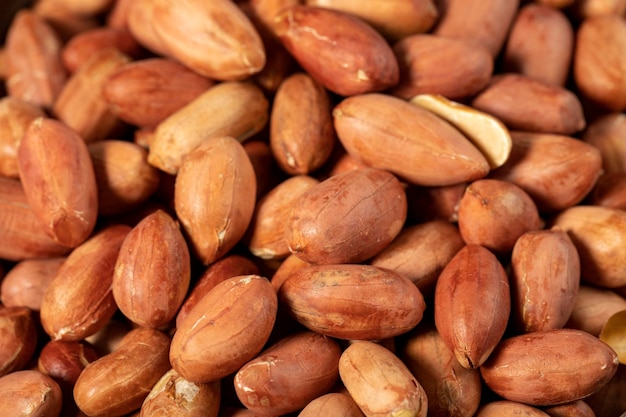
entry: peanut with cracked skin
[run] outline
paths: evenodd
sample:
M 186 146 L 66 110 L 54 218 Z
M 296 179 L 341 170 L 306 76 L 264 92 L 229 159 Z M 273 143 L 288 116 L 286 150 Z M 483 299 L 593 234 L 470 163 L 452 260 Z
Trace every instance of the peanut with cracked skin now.
M 244 275 L 227 279 L 219 284 L 206 294 L 193 308 L 181 323 L 173 337 L 169 355 L 172 367 L 183 377 L 193 382 L 208 382 L 220 379 L 236 371 L 259 353 L 269 338 L 276 319 L 278 305 L 276 293 L 267 279 L 257 275 Z
M 251 221 L 256 201 L 256 177 L 250 160 L 242 145 L 234 138 L 226 136 L 211 139 L 193 150 L 184 160 L 175 180 L 174 203 L 176 214 L 187 237 L 190 250 L 203 264 L 208 265 L 226 255 L 242 238 Z M 198 182 L 198 178 L 205 178 L 204 182 Z
M 393 175 L 381 169 L 367 168 L 336 175 L 314 185 L 303 193 L 294 203 L 286 223 L 285 240 L 290 252 L 295 254 L 306 262 L 322 264 L 359 263 L 375 255 L 387 246 L 398 235 L 404 224 L 406 217 L 406 195 L 399 180 Z
M 62 404 L 62 396 L 61 389 L 57 383 L 51 378 L 36 370 L 23 370 L 10 373 L 0 378 L 0 402 L 3 406 L 3 412 L 9 415 L 32 417 L 45 416 L 56 417 L 60 416 Z
M 75 247 L 84 242 L 92 232 L 95 227 L 98 209 L 97 188 L 92 161 L 84 141 L 77 133 L 61 122 L 51 118 L 37 118 L 30 124 L 23 137 L 18 149 L 18 162 L 21 183 L 28 201 L 36 215 L 43 230 L 56 241 L 64 246 Z M 77 194 L 76 189 L 82 190 Z

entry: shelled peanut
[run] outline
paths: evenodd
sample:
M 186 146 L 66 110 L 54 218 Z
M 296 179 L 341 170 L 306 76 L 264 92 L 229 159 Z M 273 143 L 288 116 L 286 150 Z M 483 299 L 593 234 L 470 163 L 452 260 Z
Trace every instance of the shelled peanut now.
M 626 331 L 622 325 L 626 306 L 626 139 L 623 120 L 626 105 L 626 2 L 579 0 L 521 2 L 517 0 L 210 0 L 40 0 L 14 17 L 2 49 L 0 64 L 6 94 L 0 101 L 0 406 L 31 416 L 224 416 L 251 415 L 450 416 L 531 415 L 611 417 L 626 412 Z

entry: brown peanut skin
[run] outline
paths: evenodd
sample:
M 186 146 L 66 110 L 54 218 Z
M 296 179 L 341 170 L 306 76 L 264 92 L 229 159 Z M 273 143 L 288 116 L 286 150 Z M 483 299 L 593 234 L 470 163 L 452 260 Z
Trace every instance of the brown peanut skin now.
M 283 259 L 291 254 L 285 237 L 289 226 L 288 222 L 294 205 L 304 193 L 319 183 L 317 179 L 307 175 L 297 175 L 288 178 L 277 185 L 257 202 L 254 213 L 244 239 L 253 255 L 263 259 Z
M 174 219 L 162 210 L 158 210 L 142 219 L 127 235 L 122 244 L 116 261 L 112 284 L 112 293 L 118 307 L 125 316 L 138 325 L 157 328 L 165 325 L 174 319 L 187 293 L 190 283 L 191 270 L 189 249 L 181 232 Z
M 506 272 L 494 254 L 484 247 L 477 245 L 467 245 L 456 254 L 440 274 L 435 291 L 434 308 L 436 328 L 445 344 L 454 354 L 458 361 L 466 368 L 478 368 L 486 361 L 503 336 L 507 325 L 510 311 L 510 290 Z
M 18 98 L 45 108 L 50 108 L 59 96 L 67 79 L 67 75 L 62 65 L 61 56 L 62 41 L 53 28 L 42 16 L 30 9 L 23 9 L 16 14 L 8 30 L 5 44 L 6 80 L 6 88 L 10 96 Z
M 597 149 L 601 155 L 603 174 L 614 174 L 626 172 L 626 150 L 621 139 L 626 132 L 626 115 L 620 112 L 610 112 L 610 113 L 602 115 L 591 121 L 583 133 L 582 138 L 584 142 L 588 143 Z
M 624 74 L 626 63 L 623 52 L 626 51 L 626 24 L 621 16 L 613 15 L 591 17 L 583 21 L 576 33 L 576 47 L 573 60 L 573 74 L 577 86 L 582 95 L 610 110 L 620 112 L 626 109 L 626 81 Z
M 141 48 L 139 44 L 127 29 L 107 27 L 101 27 L 82 32 L 71 38 L 63 47 L 61 54 L 61 58 L 65 68 L 71 73 L 75 72 L 96 53 L 101 50 L 108 48 L 116 48 L 121 52 L 131 57 L 138 58 L 141 54 Z
M 313 79 L 324 85 L 327 89 L 342 96 L 348 96 L 383 90 L 396 84 L 399 78 L 399 68 L 391 48 L 385 39 L 369 25 L 351 14 L 329 9 L 303 5 L 289 7 L 274 18 L 274 31 L 284 46 Z
M 103 87 L 103 95 L 111 107 L 112 111 L 121 119 L 136 126 L 145 127 L 154 127 L 178 110 L 192 101 L 215 84 L 213 80 L 200 76 L 176 61 L 164 58 L 150 58 L 132 62 L 121 67 L 110 76 Z
M 393 44 L 393 50 L 400 66 L 400 79 L 397 85 L 390 90 L 391 94 L 408 100 L 419 94 L 440 94 L 452 100 L 458 100 L 475 95 L 488 85 L 494 69 L 493 57 L 488 49 L 482 45 L 468 42 L 461 39 L 447 38 L 430 34 L 419 34 L 406 37 Z M 440 71 L 442 67 L 450 68 L 445 72 Z M 421 59 L 427 55 L 429 59 Z
M 448 348 L 435 328 L 428 325 L 420 326 L 415 331 L 409 335 L 400 352 L 400 357 L 422 386 L 428 398 L 428 415 L 434 417 L 442 417 L 446 416 L 467 417 L 473 416 L 480 404 L 482 389 L 479 370 L 473 369 L 468 369 L 462 366 L 456 358 L 453 352 Z
M 280 85 L 275 95 L 270 116 L 270 144 L 274 157 L 281 168 L 290 175 L 308 174 L 320 168 L 330 156 L 335 142 L 335 137 L 332 119 L 330 97 L 323 86 L 304 73 L 296 73 L 285 79 Z
M 262 90 L 251 81 L 235 81 L 218 83 L 161 122 L 156 128 L 151 142 L 148 161 L 154 166 L 170 174 L 175 174 L 179 171 L 183 159 L 195 149 L 211 139 L 228 136 L 243 142 L 260 131 L 266 125 L 269 115 L 269 103 Z
M 260 271 L 256 264 L 248 258 L 238 255 L 233 254 L 225 257 L 209 265 L 195 283 L 193 287 L 185 299 L 176 316 L 176 327 L 180 327 L 184 319 L 198 302 L 212 289 L 221 282 L 229 278 L 242 275 L 258 275 Z
M 37 367 L 39 371 L 53 378 L 62 388 L 72 390 L 80 374 L 88 364 L 98 359 L 100 356 L 95 347 L 89 343 L 84 341 L 75 342 L 55 341 L 50 341 L 41 349 L 37 363 Z
M 564 86 L 570 71 L 570 66 L 574 50 L 574 40 L 575 36 L 573 28 L 565 13 L 552 7 L 535 3 L 523 5 L 518 11 L 517 15 L 511 27 L 504 53 L 504 69 L 509 72 L 517 72 L 541 81 L 558 86 Z M 544 58 L 550 56 L 549 60 Z
M 279 296 L 282 304 L 296 320 L 309 329 L 328 336 L 343 339 L 356 339 L 379 340 L 399 335 L 407 332 L 421 321 L 425 308 L 424 300 L 420 291 L 410 280 L 395 272 L 368 265 L 344 265 L 319 265 L 302 268 L 290 275 L 280 287 Z
M 399 98 L 387 95 L 374 93 L 351 97 L 343 100 L 333 109 L 334 123 L 339 140 L 348 153 L 370 166 L 385 169 L 412 184 L 430 186 L 449 185 L 484 177 L 489 171 L 489 166 L 483 155 L 457 130 L 437 116 L 426 110 Z M 392 131 L 388 126 L 395 126 Z M 420 161 L 419 165 L 413 161 Z
M 182 322 L 174 335 L 170 351 L 170 361 L 173 368 L 184 378 L 193 382 L 208 382 L 220 379 L 236 371 L 259 353 L 269 338 L 276 319 L 278 305 L 276 293 L 267 279 L 257 275 L 247 275 L 229 278 L 216 286 L 201 299 Z
M 429 298 L 433 295 L 437 279 L 445 266 L 465 244 L 457 227 L 450 223 L 442 220 L 435 220 L 405 227 L 391 244 L 384 249 L 369 262 L 374 266 L 392 270 L 409 278 L 420 290 L 425 297 Z
M 243 236 L 250 223 L 254 211 L 256 196 L 256 178 L 251 162 L 241 144 L 232 137 L 221 137 L 210 139 L 192 151 L 184 160 L 176 178 L 174 201 L 176 214 L 187 236 L 191 252 L 201 260 L 206 266 L 224 256 Z M 207 179 L 199 182 L 198 177 Z
M 3 237 L 0 241 L 0 259 L 12 261 L 19 261 L 30 258 L 43 257 L 53 257 L 62 256 L 70 252 L 71 248 L 61 245 L 48 236 L 40 226 L 38 218 L 29 204 L 20 181 L 13 179 L 0 177 L 0 233 Z
M 488 48 L 493 56 L 496 57 L 504 45 L 510 26 L 520 5 L 520 0 L 513 0 L 504 2 L 497 0 L 441 0 L 436 2 L 439 12 L 439 19 L 432 32 L 438 36 L 470 40 L 482 44 Z
M 2 404 L 2 410 L 5 415 L 9 416 L 40 417 L 38 416 L 55 417 L 59 417 L 61 412 L 62 402 L 62 394 L 61 389 L 57 383 L 51 378 L 35 370 L 25 370 L 13 372 L 0 378 L 0 404 Z
M 106 139 L 86 145 L 92 160 L 98 192 L 98 215 L 103 216 L 112 216 L 127 212 L 138 207 L 157 191 L 160 181 L 160 176 L 158 170 L 147 162 L 148 152 L 137 144 L 120 140 Z
M 25 307 L 5 307 L 0 305 L 0 340 L 2 340 L 2 346 L 0 349 L 0 377 L 19 370 L 23 369 L 27 363 L 31 360 L 37 346 L 37 332 L 36 325 L 31 310 Z
M 70 12 L 64 6 L 57 4 L 57 0 L 44 0 L 33 4 L 33 10 L 47 20 L 63 42 L 66 42 L 74 36 L 86 30 L 94 29 L 101 25 L 101 22 L 93 16 L 78 16 Z
M 526 191 L 531 197 L 541 212 L 556 212 L 580 203 L 593 187 L 602 171 L 602 157 L 596 148 L 582 141 L 568 136 L 511 131 L 513 146 L 509 158 L 505 164 L 491 173 L 491 178 L 498 179 L 514 183 Z
M 274 20 L 277 15 L 288 8 L 303 3 L 299 0 L 251 0 L 248 5 L 246 1 L 241 5 L 249 14 L 255 23 L 263 28 L 267 28 L 275 37 L 274 28 L 275 22 Z
M 41 304 L 40 316 L 42 325 L 47 334 L 54 340 L 77 341 L 95 333 L 105 325 L 117 309 L 111 288 L 115 263 L 123 240 L 131 229 L 127 225 L 111 225 L 101 230 L 85 242 L 73 250 L 46 289 Z
M 518 326 L 524 332 L 528 332 L 562 328 L 568 320 L 574 308 L 580 281 L 580 262 L 577 250 L 569 237 L 564 231 L 558 229 L 529 232 L 523 234 L 516 242 L 511 255 L 511 268 L 510 281 L 512 300 L 512 316 Z
M 154 32 L 169 55 L 201 75 L 217 80 L 241 80 L 259 72 L 264 66 L 266 62 L 265 48 L 258 32 L 239 6 L 228 0 L 218 0 L 210 2 L 195 0 L 185 0 L 175 5 L 168 1 L 160 0 L 154 2 L 152 18 Z
M 182 415 L 190 417 L 217 417 L 221 400 L 221 385 L 220 381 L 203 384 L 196 384 L 182 378 L 175 370 L 167 371 L 154 386 L 142 404 L 139 417 L 163 416 L 170 415 Z
M 619 363 L 615 351 L 597 338 L 585 332 L 569 329 L 557 329 L 516 336 L 503 340 L 494 351 L 488 360 L 480 369 L 482 377 L 489 388 L 505 399 L 537 406 L 557 405 L 585 398 L 602 388 L 614 375 Z
M 513 73 L 504 73 L 493 76 L 488 86 L 479 94 L 473 98 L 471 105 L 477 109 L 490 114 L 502 121 L 509 129 L 552 134 L 570 135 L 580 131 L 586 126 L 586 122 L 581 103 L 577 96 L 565 88 L 546 83 L 524 75 Z M 533 106 L 520 105 L 520 103 L 534 103 Z
M 622 261 L 626 255 L 626 212 L 618 209 L 596 206 L 579 205 L 567 209 L 559 213 L 554 220 L 554 225 L 567 232 L 574 243 L 579 253 L 581 265 L 581 279 L 588 283 L 607 288 L 616 288 L 626 285 L 626 277 L 623 272 L 624 266 Z
M 129 332 L 122 340 L 118 348 L 113 352 L 87 365 L 78 378 L 74 387 L 74 398 L 81 411 L 90 416 L 120 417 L 140 408 L 142 404 L 154 385 L 170 368 L 168 353 L 170 345 L 170 338 L 162 332 L 148 328 L 138 328 Z
M 119 120 L 112 112 L 101 91 L 108 77 L 119 68 L 129 62 L 131 58 L 127 55 L 114 48 L 108 48 L 97 52 L 74 73 L 68 80 L 55 103 L 52 110 L 55 117 L 74 130 L 88 143 L 107 138 L 118 124 Z
M 63 8 L 66 12 L 80 16 L 93 16 L 108 12 L 112 6 L 111 0 L 83 0 L 85 1 L 77 0 L 54 0 L 53 3 Z
M 137 41 L 144 47 L 158 55 L 163 56 L 168 56 L 167 50 L 161 39 L 157 35 L 154 29 L 153 20 L 153 16 L 156 3 L 150 0 L 136 0 L 128 2 L 130 3 L 127 7 L 127 15 L 125 19 L 125 25 Z
M 336 175 L 314 186 L 302 194 L 294 204 L 290 215 L 285 239 L 289 250 L 305 261 L 320 264 L 359 263 L 375 255 L 387 246 L 400 232 L 404 224 L 407 213 L 406 195 L 399 180 L 393 175 L 381 169 L 366 168 Z
M 458 205 L 458 226 L 462 237 L 467 244 L 483 246 L 499 254 L 510 253 L 517 239 L 526 232 L 540 229 L 541 223 L 538 210 L 533 200 L 522 188 L 512 183 L 495 179 L 480 179 L 468 185 Z
M 298 417 L 316 417 L 321 415 L 331 417 L 365 417 L 365 416 L 358 406 L 349 395 L 339 392 L 332 392 L 318 397 L 307 404 L 298 415 Z
M 626 299 L 615 291 L 610 289 L 601 288 L 582 283 L 579 288 L 572 312 L 565 327 L 584 331 L 598 337 L 606 321 L 614 314 L 626 309 Z
M 25 131 L 34 119 L 45 116 L 45 114 L 40 106 L 9 96 L 5 96 L 0 101 L 0 175 L 12 178 L 19 178 L 19 170 L 17 160 L 17 150 L 21 141 Z
M 271 346 L 254 359 L 250 361 L 237 371 L 234 380 L 236 394 L 245 407 L 260 414 L 273 415 L 283 415 L 300 410 L 314 399 L 328 392 L 339 379 L 338 366 L 341 350 L 337 342 L 318 333 L 305 331 L 284 338 Z
M 346 348 L 340 357 L 339 366 L 340 378 L 347 390 L 366 416 L 371 417 L 382 417 L 391 415 L 425 417 L 428 411 L 428 399 L 422 387 L 409 370 L 398 357 L 386 348 L 371 341 L 359 341 Z
M 371 25 L 386 38 L 391 41 L 401 39 L 412 34 L 428 32 L 436 23 L 439 14 L 434 0 L 404 0 L 383 3 L 375 2 L 367 3 L 348 0 L 305 0 L 306 5 L 331 8 L 344 11 L 355 15 Z
M 38 118 L 31 123 L 24 135 L 18 149 L 18 163 L 21 181 L 27 198 L 46 233 L 62 245 L 70 247 L 75 247 L 84 242 L 94 229 L 98 211 L 97 188 L 92 161 L 85 143 L 81 137 L 65 124 L 50 118 Z
M 53 257 L 51 258 L 36 258 L 23 260 L 11 268 L 6 274 L 2 280 L 0 288 L 0 301 L 5 307 L 18 306 L 27 307 L 34 311 L 39 311 L 45 290 L 54 277 L 65 260 L 65 257 Z

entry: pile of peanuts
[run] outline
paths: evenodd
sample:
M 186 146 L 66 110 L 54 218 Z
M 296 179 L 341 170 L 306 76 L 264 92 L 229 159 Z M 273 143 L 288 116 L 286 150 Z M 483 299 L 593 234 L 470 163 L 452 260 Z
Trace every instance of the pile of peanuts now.
M 626 0 L 37 0 L 13 17 L 0 52 L 0 413 L 7 416 L 88 417 L 157 416 L 247 416 L 488 417 L 492 416 L 615 417 L 626 413 L 626 163 Z

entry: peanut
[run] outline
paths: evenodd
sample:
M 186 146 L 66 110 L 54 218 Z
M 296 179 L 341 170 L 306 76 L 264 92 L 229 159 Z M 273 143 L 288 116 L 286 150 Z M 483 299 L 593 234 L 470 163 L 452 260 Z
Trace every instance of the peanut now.
M 622 235 L 624 152 L 620 138 L 623 106 L 623 0 L 404 0 L 382 1 L 334 0 L 39 0 L 14 18 L 0 53 L 0 98 L 13 109 L 0 116 L 0 290 L 1 312 L 18 311 L 34 325 L 6 325 L 0 355 L 11 389 L 0 388 L 0 410 L 19 416 L 42 401 L 32 393 L 47 392 L 48 416 L 233 415 L 475 416 L 514 413 L 611 417 L 624 413 L 624 367 L 613 360 L 623 355 L 621 322 L 626 310 Z M 41 143 L 23 133 L 38 117 L 65 126 L 65 139 Z M 87 227 L 52 228 L 47 220 L 62 212 L 88 214 Z M 46 381 L 28 387 L 19 381 L 35 367 L 55 378 L 61 393 Z M 41 170 L 20 170 L 18 162 L 36 161 Z

